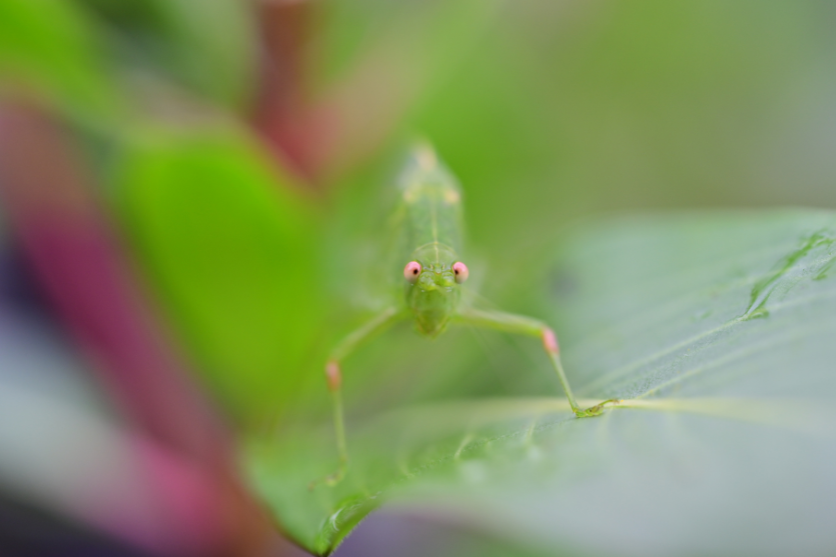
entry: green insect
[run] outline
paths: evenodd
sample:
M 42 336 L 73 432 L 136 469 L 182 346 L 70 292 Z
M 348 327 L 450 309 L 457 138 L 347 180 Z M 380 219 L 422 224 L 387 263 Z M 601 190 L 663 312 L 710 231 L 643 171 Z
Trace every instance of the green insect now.
M 422 145 L 414 148 L 399 179 L 399 201 L 395 216 L 397 223 L 398 268 L 394 272 L 403 274 L 403 299 L 394 303 L 366 324 L 343 339 L 333 350 L 326 366 L 327 383 L 333 399 L 334 424 L 340 461 L 339 470 L 324 481 L 334 486 L 346 473 L 348 461 L 341 390 L 342 376 L 340 363 L 366 339 L 380 333 L 401 320 L 413 319 L 418 333 L 430 338 L 438 336 L 451 323 L 494 329 L 540 338 L 557 374 L 573 411 L 577 417 L 597 416 L 602 413 L 604 405 L 617 400 L 609 400 L 584 410 L 578 407 L 561 364 L 557 339 L 553 331 L 543 322 L 532 318 L 501 312 L 475 309 L 462 302 L 460 285 L 468 280 L 468 268 L 458 255 L 461 245 L 461 190 L 456 180 L 440 162 L 430 146 Z

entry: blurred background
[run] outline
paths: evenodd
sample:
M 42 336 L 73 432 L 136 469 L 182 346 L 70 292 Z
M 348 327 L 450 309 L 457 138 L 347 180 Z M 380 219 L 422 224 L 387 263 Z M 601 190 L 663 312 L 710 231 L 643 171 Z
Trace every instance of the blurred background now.
M 419 136 L 430 140 L 465 187 L 469 249 L 478 268 L 492 270 L 479 291 L 493 301 L 513 308 L 525 276 L 567 225 L 600 213 L 708 207 L 810 206 L 836 208 L 836 34 L 836 4 L 821 0 L 705 0 L 673 3 L 660 0 L 516 0 L 320 0 L 4 0 L 0 5 L 0 553 L 12 555 L 298 555 L 238 476 L 236 454 L 242 436 L 267 428 L 289 428 L 328 416 L 321 366 L 329 346 L 385 298 L 373 277 L 376 233 L 386 217 L 383 191 L 403 145 Z M 380 377 L 382 363 L 417 349 L 402 335 L 366 353 L 346 397 L 371 413 L 400 401 L 531 388 L 498 375 L 490 385 L 466 373 L 470 361 L 487 358 L 477 341 L 463 348 L 445 342 L 431 358 L 439 372 L 418 382 L 411 373 Z M 338 550 L 337 555 L 443 555 L 509 555 L 513 550 L 442 517 L 373 516 Z

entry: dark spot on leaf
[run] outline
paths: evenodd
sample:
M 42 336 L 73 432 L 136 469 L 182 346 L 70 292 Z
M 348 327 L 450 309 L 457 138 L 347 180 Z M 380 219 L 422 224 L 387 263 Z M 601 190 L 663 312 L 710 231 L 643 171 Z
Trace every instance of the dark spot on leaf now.
M 558 266 L 550 273 L 549 286 L 550 293 L 557 297 L 570 297 L 576 295 L 579 289 L 579 281 L 577 277 L 572 271 L 567 268 L 562 266 Z

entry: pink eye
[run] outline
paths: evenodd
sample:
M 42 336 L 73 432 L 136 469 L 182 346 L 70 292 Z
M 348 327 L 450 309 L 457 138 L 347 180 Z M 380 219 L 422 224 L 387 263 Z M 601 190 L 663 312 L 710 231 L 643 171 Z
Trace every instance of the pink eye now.
M 467 267 L 463 262 L 457 262 L 453 265 L 452 269 L 455 275 L 456 282 L 460 284 L 466 281 L 469 275 L 469 271 Z
M 408 282 L 415 282 L 420 274 L 422 269 L 421 264 L 415 261 L 411 261 L 405 266 L 404 271 L 404 276 Z

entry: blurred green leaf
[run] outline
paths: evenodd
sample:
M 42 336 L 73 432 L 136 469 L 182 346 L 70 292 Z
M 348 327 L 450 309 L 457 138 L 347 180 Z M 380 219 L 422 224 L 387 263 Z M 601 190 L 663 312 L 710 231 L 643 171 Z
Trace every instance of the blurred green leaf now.
M 196 4 L 189 0 L 149 0 L 154 10 L 160 16 L 160 31 L 167 40 L 169 46 L 161 52 L 157 62 L 164 67 L 169 67 L 174 75 L 215 102 L 233 108 L 242 106 L 252 93 L 254 72 L 257 60 L 257 29 L 247 4 L 236 0 L 209 0 Z
M 51 103 L 73 115 L 83 118 L 111 116 L 120 108 L 119 90 L 113 80 L 113 69 L 109 64 L 99 29 L 84 11 L 70 1 L 56 1 L 4 0 L 0 5 L 0 95 L 31 95 Z
M 253 421 L 279 411 L 293 395 L 317 340 L 316 332 L 322 313 L 318 267 L 318 218 L 312 205 L 297 196 L 288 177 L 269 164 L 255 141 L 239 130 L 219 128 L 177 132 L 150 129 L 127 146 L 115 172 L 116 198 L 134 246 L 178 332 L 184 336 L 202 371 L 220 397 L 240 420 Z
M 718 212 L 596 220 L 572 231 L 556 248 L 559 257 L 529 272 L 528 303 L 558 326 L 570 380 L 588 404 L 611 396 L 626 399 L 599 419 L 573 419 L 555 384 L 544 384 L 541 397 L 472 400 L 406 408 L 348 423 L 351 470 L 341 485 L 308 490 L 308 482 L 334 469 L 337 456 L 330 427 L 304 428 L 280 437 L 253 437 L 247 459 L 250 480 L 286 531 L 314 553 L 327 554 L 368 512 L 383 503 L 459 518 L 526 546 L 593 555 L 748 555 L 825 554 L 836 545 L 830 519 L 836 511 L 836 486 L 832 479 L 836 418 L 831 399 L 836 387 L 836 343 L 836 214 L 802 210 L 773 212 Z M 349 401 L 359 409 L 361 398 Z
M 439 81 L 449 77 L 477 47 L 497 20 L 503 3 L 499 0 L 429 0 L 422 2 L 380 2 L 376 0 L 328 0 L 323 3 L 321 22 L 322 27 L 320 69 L 326 78 L 333 78 L 345 73 L 365 55 L 382 56 L 393 62 L 405 65 L 410 79 L 419 81 L 423 85 L 439 85 Z
M 832 165 L 815 156 L 819 145 L 833 143 L 811 125 L 798 132 L 786 127 L 797 114 L 816 114 L 813 118 L 828 122 L 834 96 L 828 70 L 834 63 L 831 35 L 821 23 L 833 15 L 820 2 L 742 1 L 666 2 L 662 0 L 642 0 L 628 3 L 608 0 L 601 2 L 510 2 L 503 5 L 498 24 L 470 51 L 456 72 L 423 101 L 410 123 L 429 137 L 466 187 L 468 223 L 472 240 L 499 260 L 517 263 L 521 245 L 542 247 L 551 237 L 543 231 L 591 212 L 652 207 L 739 206 L 798 203 L 836 206 Z M 788 165 L 787 151 L 800 141 L 809 161 L 777 182 L 772 167 Z M 500 279 L 497 294 L 506 288 Z
M 184 0 L 76 0 L 99 18 L 101 24 L 108 26 L 111 49 L 123 67 L 145 72 L 166 73 L 170 80 L 201 94 L 205 98 L 229 108 L 241 108 L 252 92 L 256 55 L 257 33 L 249 5 L 235 0 L 208 0 L 198 4 Z

